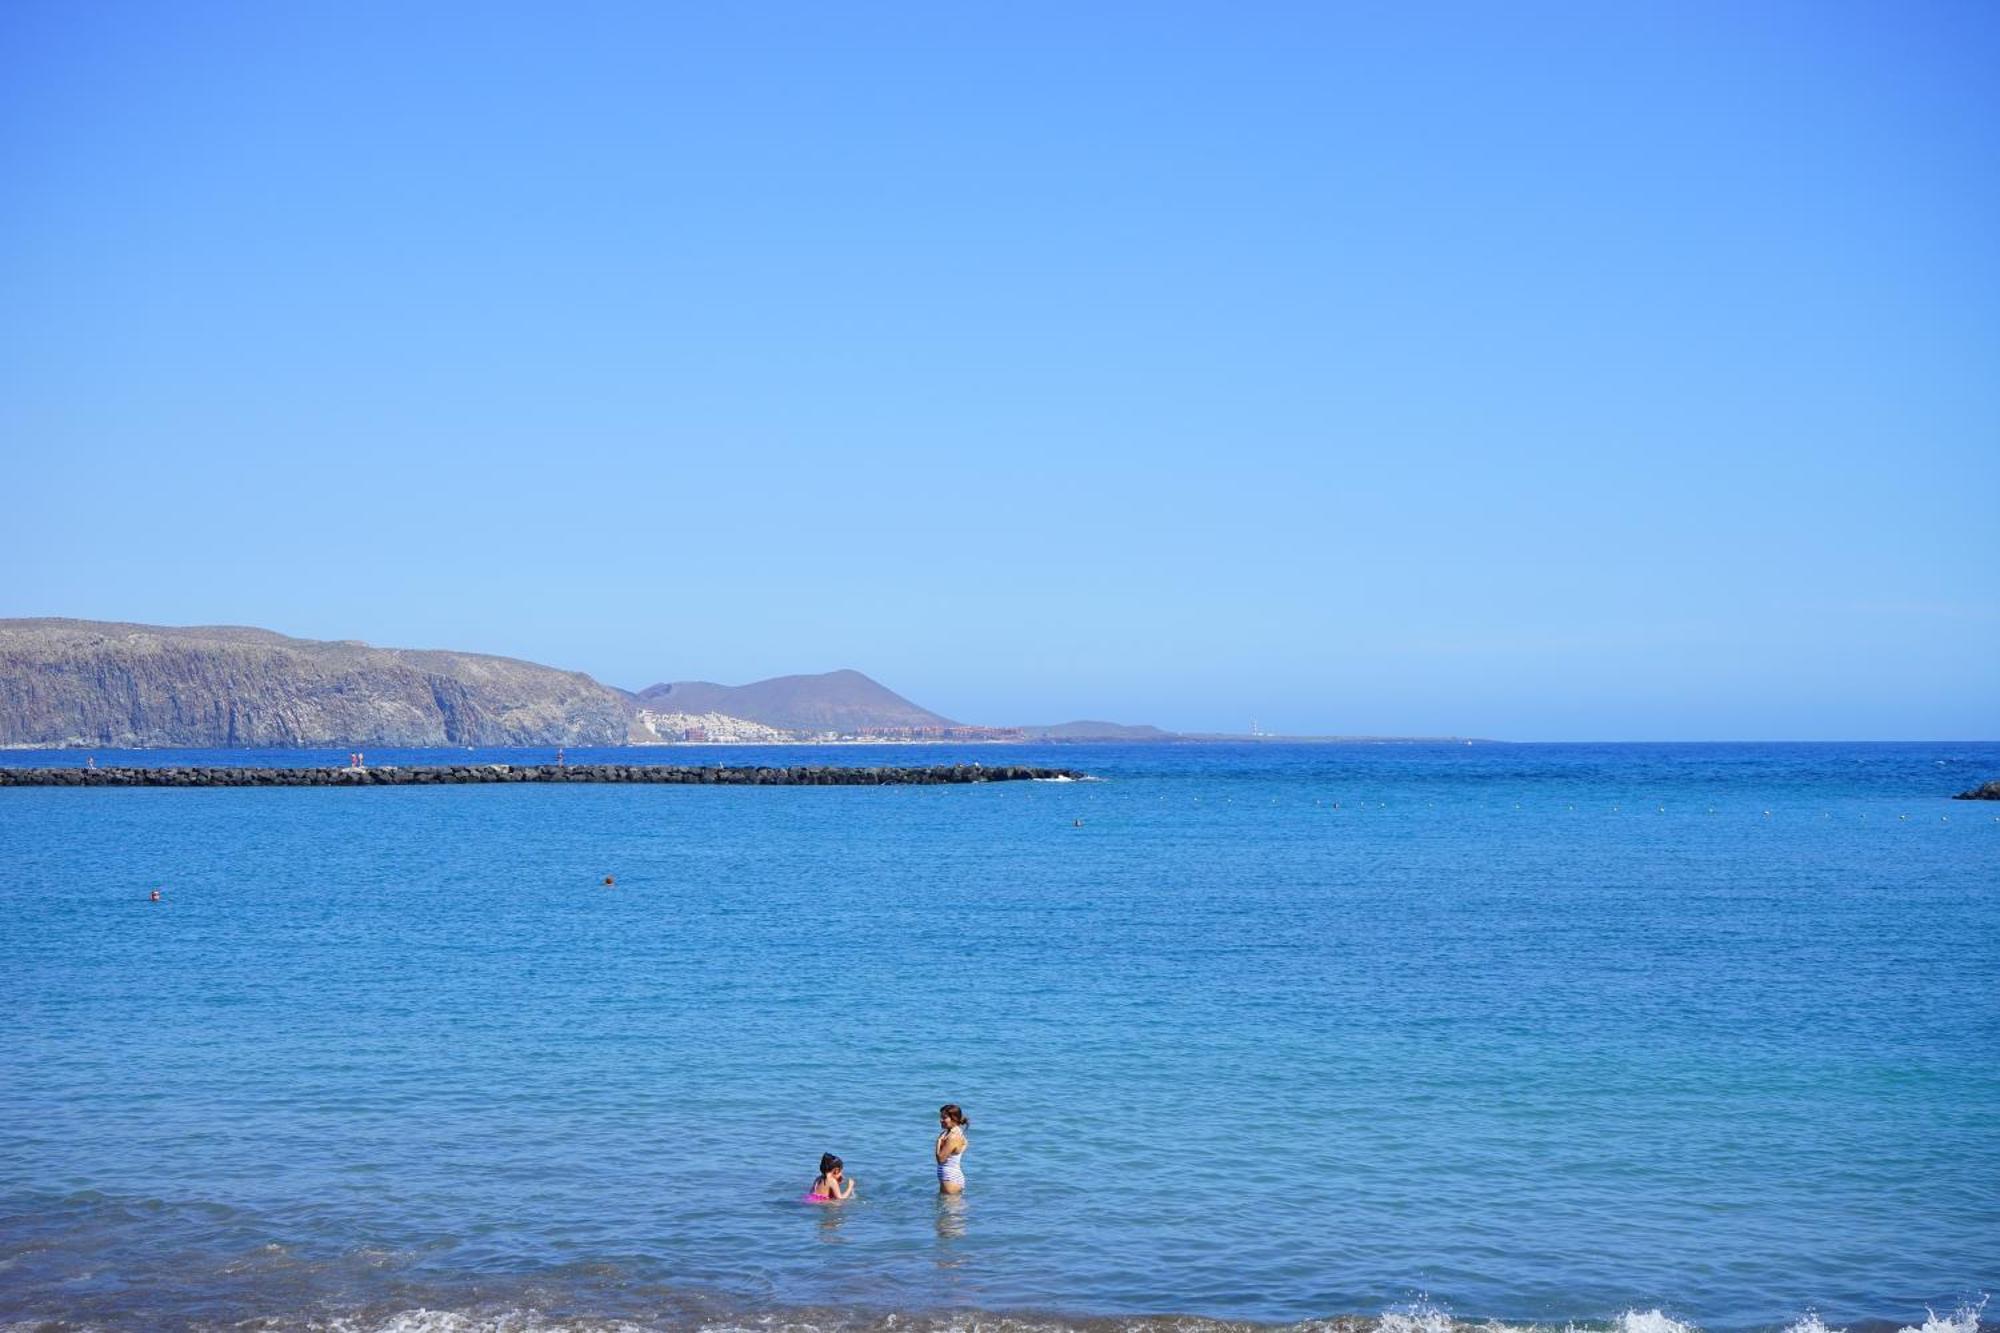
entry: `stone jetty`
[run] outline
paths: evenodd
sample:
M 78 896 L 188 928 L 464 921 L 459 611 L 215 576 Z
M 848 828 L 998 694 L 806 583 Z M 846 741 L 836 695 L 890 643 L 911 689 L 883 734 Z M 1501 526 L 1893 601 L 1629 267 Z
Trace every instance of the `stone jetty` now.
M 468 764 L 435 766 L 327 767 L 198 767 L 0 768 L 0 787 L 352 787 L 526 783 L 827 786 L 936 785 L 1078 778 L 1074 770 L 968 764 L 919 767 L 800 766 L 796 767 L 687 766 L 625 764 Z

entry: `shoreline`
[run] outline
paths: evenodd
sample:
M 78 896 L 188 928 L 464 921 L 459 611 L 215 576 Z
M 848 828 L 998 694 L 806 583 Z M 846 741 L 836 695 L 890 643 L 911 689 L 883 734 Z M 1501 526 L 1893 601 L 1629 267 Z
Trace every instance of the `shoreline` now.
M 1294 1318 L 1110 1308 L 1033 1303 L 972 1306 L 947 1303 L 806 1303 L 748 1298 L 728 1291 L 648 1280 L 615 1284 L 512 1273 L 477 1281 L 458 1274 L 422 1273 L 392 1292 L 330 1284 L 323 1275 L 261 1308 L 245 1306 L 241 1289 L 232 1289 L 231 1304 L 248 1327 L 318 1333 L 330 1328 L 372 1333 L 454 1330 L 494 1333 L 738 1333 L 741 1329 L 778 1326 L 799 1333 L 1263 1333 L 1993 1333 L 1984 1297 L 1922 1303 L 1902 1315 L 1835 1313 L 1829 1322 L 1808 1302 L 1794 1314 L 1705 1317 L 1654 1297 L 1579 1302 L 1582 1314 L 1471 1315 L 1422 1297 L 1376 1308 Z M 159 1320 L 157 1309 L 129 1312 L 102 1298 L 63 1303 L 31 1297 L 0 1302 L 3 1327 L 80 1325 L 104 1330 L 211 1327 L 203 1318 Z M 201 1293 L 174 1292 L 205 1313 L 210 1301 Z M 1871 1303 L 1881 1310 L 1898 1304 L 1891 1300 Z

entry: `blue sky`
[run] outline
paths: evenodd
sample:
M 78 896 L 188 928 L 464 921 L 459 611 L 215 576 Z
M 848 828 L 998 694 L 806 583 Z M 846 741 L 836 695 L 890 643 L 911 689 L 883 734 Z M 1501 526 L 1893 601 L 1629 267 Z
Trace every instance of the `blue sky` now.
M 858 666 L 940 712 L 981 722 L 1107 717 L 1180 727 L 1578 739 L 2000 737 L 2000 7 L 1988 4 L 690 6 L 15 4 L 0 7 L 0 437 L 8 451 L 0 614 L 263 625 L 301 635 L 498 651 L 585 670 L 623 686 Z

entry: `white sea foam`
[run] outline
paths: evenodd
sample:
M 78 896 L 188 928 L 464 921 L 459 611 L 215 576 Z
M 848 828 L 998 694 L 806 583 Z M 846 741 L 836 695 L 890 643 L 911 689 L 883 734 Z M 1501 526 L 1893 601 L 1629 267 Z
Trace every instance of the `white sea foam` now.
M 1672 1318 L 1657 1308 L 1646 1311 L 1628 1310 L 1618 1316 L 1613 1325 L 1617 1333 L 1699 1333 L 1698 1326 Z
M 1936 1311 L 1926 1307 L 1927 1319 L 1919 1326 L 1906 1326 L 1899 1333 L 1979 1333 L 1980 1322 L 1988 1299 L 1983 1293 L 1977 1305 L 1966 1303 L 1962 1304 L 1948 1316 L 1940 1316 Z
M 1484 1320 L 1476 1322 L 1458 1322 L 1451 1314 L 1426 1300 L 1402 1308 L 1385 1312 L 1376 1320 L 1375 1333 L 1541 1333 L 1539 1326 L 1532 1324 L 1512 1325 L 1496 1320 Z
M 1381 1333 L 1454 1333 L 1454 1321 L 1449 1313 L 1424 1300 L 1403 1309 L 1384 1312 L 1377 1322 Z
M 1376 1316 L 1342 1316 L 1275 1327 L 1185 1316 L 1065 1319 L 992 1313 L 859 1315 L 825 1310 L 772 1310 L 692 1319 L 671 1317 L 660 1323 L 636 1323 L 623 1318 L 549 1314 L 537 1309 L 485 1307 L 473 1310 L 414 1308 L 392 1314 L 240 1323 L 234 1329 L 304 1330 L 308 1333 L 647 1333 L 651 1330 L 696 1330 L 700 1333 L 1703 1333 L 1698 1325 L 1674 1317 L 1659 1309 L 1629 1309 L 1609 1321 L 1553 1325 L 1458 1319 L 1426 1299 Z M 1924 1322 L 1903 1327 L 1898 1333 L 1980 1333 L 1985 1299 L 1962 1305 L 1946 1316 L 1927 1309 Z M 1809 1310 L 1783 1329 L 1783 1333 L 1842 1333 Z M 0 1333 L 33 1333 L 38 1324 L 0 1324 Z
M 603 1320 L 545 1316 L 541 1311 L 516 1309 L 484 1313 L 417 1308 L 363 1323 L 339 1320 L 327 1326 L 330 1333 L 559 1333 L 581 1333 L 646 1333 L 642 1326 L 622 1320 Z

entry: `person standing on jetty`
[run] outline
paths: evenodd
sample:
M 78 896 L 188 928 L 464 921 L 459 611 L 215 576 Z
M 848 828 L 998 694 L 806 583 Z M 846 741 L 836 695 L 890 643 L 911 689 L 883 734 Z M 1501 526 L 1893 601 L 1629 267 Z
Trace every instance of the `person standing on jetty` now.
M 957 1104 L 944 1104 L 939 1113 L 940 1130 L 934 1148 L 940 1194 L 955 1195 L 963 1192 L 965 1180 L 960 1161 L 969 1143 L 965 1131 L 970 1121 Z

